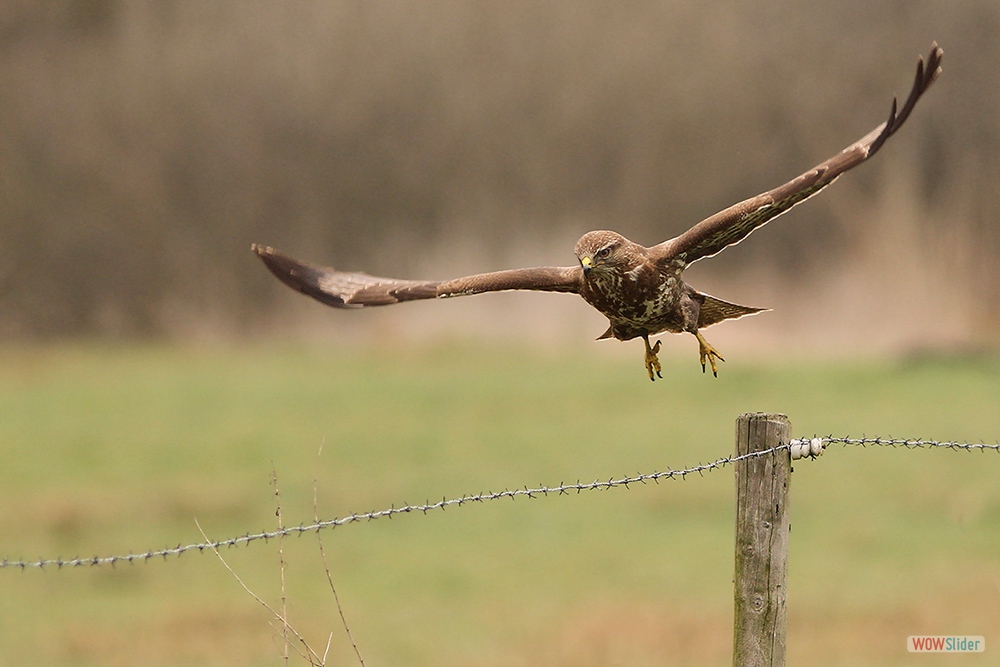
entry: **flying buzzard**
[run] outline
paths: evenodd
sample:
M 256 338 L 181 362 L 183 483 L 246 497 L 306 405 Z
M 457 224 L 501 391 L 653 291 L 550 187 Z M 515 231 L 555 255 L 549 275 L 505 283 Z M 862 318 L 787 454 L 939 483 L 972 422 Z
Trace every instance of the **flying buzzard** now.
M 614 231 L 588 231 L 574 247 L 578 264 L 571 267 L 544 267 L 507 270 L 442 281 L 404 280 L 337 271 L 304 264 L 267 247 L 254 244 L 252 248 L 274 275 L 292 288 L 336 308 L 356 308 L 392 304 L 405 301 L 466 295 L 505 290 L 533 290 L 576 293 L 609 319 L 610 326 L 600 339 L 613 337 L 623 341 L 641 337 L 645 344 L 645 366 L 651 381 L 662 374 L 657 355 L 661 342 L 650 345 L 649 336 L 665 332 L 693 334 L 698 339 L 703 372 L 707 361 L 717 377 L 717 361 L 725 360 L 701 335 L 699 330 L 725 320 L 757 313 L 763 309 L 732 304 L 697 291 L 682 281 L 681 274 L 687 266 L 739 242 L 759 227 L 824 189 L 843 173 L 873 156 L 888 138 L 902 126 L 918 100 L 939 75 L 942 50 L 934 43 L 925 63 L 920 57 L 910 95 L 900 110 L 894 98 L 888 120 L 839 153 L 783 185 L 736 204 L 696 224 L 683 234 L 648 248 L 628 240 Z

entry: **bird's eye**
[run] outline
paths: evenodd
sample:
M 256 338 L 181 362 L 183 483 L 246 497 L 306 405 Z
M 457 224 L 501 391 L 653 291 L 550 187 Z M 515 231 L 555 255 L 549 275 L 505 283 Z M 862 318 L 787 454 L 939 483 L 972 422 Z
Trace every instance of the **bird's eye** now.
M 607 246 L 599 250 L 596 254 L 596 258 L 601 259 L 606 259 L 610 255 L 611 251 L 611 247 Z

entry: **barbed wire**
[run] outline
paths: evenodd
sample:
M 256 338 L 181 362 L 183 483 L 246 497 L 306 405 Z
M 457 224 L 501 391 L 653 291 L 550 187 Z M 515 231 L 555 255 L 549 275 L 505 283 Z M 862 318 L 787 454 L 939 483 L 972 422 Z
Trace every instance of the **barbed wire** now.
M 651 473 L 589 482 L 561 483 L 555 486 L 523 487 L 495 492 L 491 491 L 414 505 L 407 504 L 363 513 L 354 513 L 342 517 L 294 526 L 287 526 L 278 530 L 246 534 L 221 540 L 190 544 L 124 555 L 41 559 L 35 561 L 0 559 L 0 569 L 22 569 L 71 568 L 141 562 L 181 555 L 191 551 L 201 552 L 246 545 L 250 543 L 315 532 L 325 529 L 412 513 L 426 514 L 433 511 L 506 498 L 515 499 L 519 497 L 535 498 L 608 489 L 664 480 L 686 479 L 689 475 L 700 475 L 746 460 L 768 455 L 781 450 L 790 450 L 794 459 L 818 457 L 831 444 L 850 446 L 877 446 L 913 449 L 918 448 L 940 448 L 963 451 L 1000 452 L 1000 444 L 873 437 L 858 438 L 828 436 L 792 440 L 774 447 L 739 455 L 722 457 L 711 462 L 680 469 L 668 469 Z
M 1000 443 L 973 443 L 953 441 L 943 441 L 919 439 L 905 439 L 874 437 L 865 437 L 857 438 L 828 436 L 820 439 L 826 444 L 841 444 L 845 446 L 875 446 L 912 448 L 941 448 L 971 452 L 976 451 L 984 452 L 989 451 L 1000 452 Z M 797 442 L 801 444 L 802 440 L 791 440 L 789 446 Z

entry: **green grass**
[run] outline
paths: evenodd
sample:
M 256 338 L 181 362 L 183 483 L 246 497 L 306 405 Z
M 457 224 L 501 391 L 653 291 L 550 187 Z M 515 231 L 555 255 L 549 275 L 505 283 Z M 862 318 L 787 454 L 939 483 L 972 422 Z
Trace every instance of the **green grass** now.
M 664 358 L 666 381 L 649 383 L 638 355 L 618 357 L 597 346 L 557 352 L 512 347 L 363 350 L 260 345 L 228 348 L 69 346 L 4 348 L 0 368 L 0 557 L 25 559 L 120 554 L 200 541 L 195 516 L 211 537 L 221 538 L 275 527 L 275 498 L 268 479 L 276 469 L 285 524 L 312 521 L 314 477 L 323 518 L 507 487 L 604 478 L 705 462 L 731 452 L 735 417 L 748 410 L 788 413 L 795 435 L 891 435 L 993 442 L 1000 436 L 1000 360 L 990 357 L 886 363 L 726 363 L 715 380 L 688 358 Z M 369 665 L 731 664 L 733 472 L 727 469 L 689 480 L 534 500 L 501 501 L 348 526 L 321 534 L 349 623 Z M 813 665 L 937 665 L 941 659 L 905 653 L 907 634 L 985 634 L 987 653 L 962 657 L 964 666 L 994 663 L 1000 643 L 1000 459 L 996 455 L 833 447 L 821 460 L 796 463 L 792 484 L 789 662 Z M 38 571 L 0 570 L 0 665 L 280 665 L 280 634 L 212 554 L 188 553 L 179 558 L 127 566 Z M 320 651 L 333 631 L 330 664 L 353 664 L 312 535 L 283 542 L 291 617 Z M 277 542 L 227 550 L 223 555 L 257 593 L 278 604 Z

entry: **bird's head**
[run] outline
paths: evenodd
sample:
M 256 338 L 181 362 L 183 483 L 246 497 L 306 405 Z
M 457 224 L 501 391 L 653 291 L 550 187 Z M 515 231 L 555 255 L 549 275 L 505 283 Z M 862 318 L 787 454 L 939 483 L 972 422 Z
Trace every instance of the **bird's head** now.
M 623 272 L 631 269 L 643 260 L 644 248 L 630 241 L 616 232 L 603 230 L 589 232 L 579 239 L 575 248 L 575 253 L 583 269 L 585 275 L 589 275 L 593 272 L 600 274 L 611 271 Z

